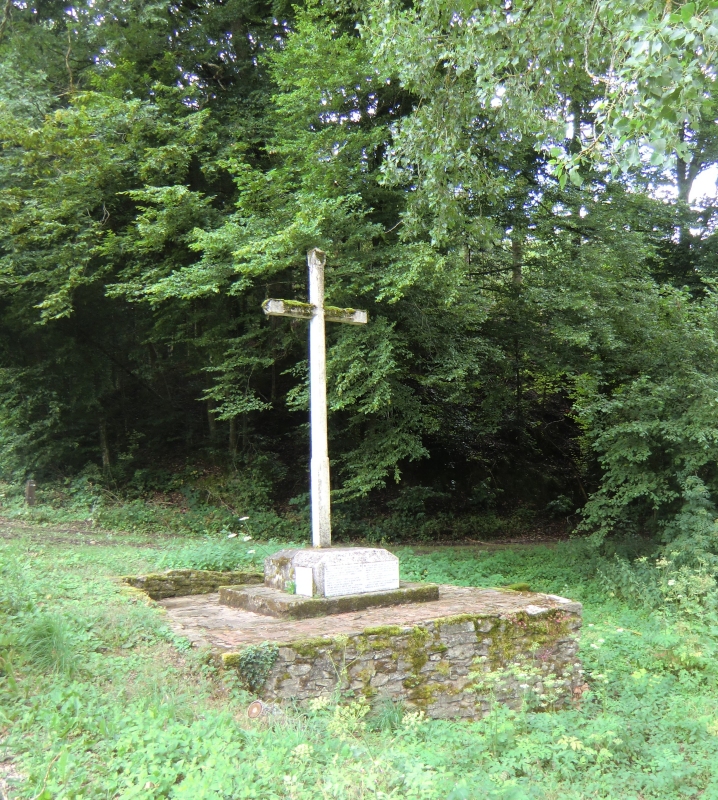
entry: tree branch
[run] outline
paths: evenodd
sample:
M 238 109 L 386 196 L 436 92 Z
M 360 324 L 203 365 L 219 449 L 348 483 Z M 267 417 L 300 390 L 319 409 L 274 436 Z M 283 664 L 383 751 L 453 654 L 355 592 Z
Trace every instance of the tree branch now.
M 5 30 L 10 20 L 12 7 L 12 0 L 5 0 L 3 9 L 2 18 L 0 21 L 0 43 L 4 36 Z

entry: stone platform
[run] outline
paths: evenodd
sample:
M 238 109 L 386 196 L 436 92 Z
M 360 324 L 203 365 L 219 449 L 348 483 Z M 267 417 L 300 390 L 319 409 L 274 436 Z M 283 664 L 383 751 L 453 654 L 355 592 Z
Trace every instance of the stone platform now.
M 388 697 L 426 711 L 428 717 L 481 717 L 493 699 L 517 707 L 526 702 L 545 708 L 566 704 L 584 682 L 577 655 L 582 606 L 568 599 L 536 593 L 444 586 L 439 586 L 439 600 L 384 608 L 371 608 L 309 619 L 291 620 L 265 616 L 219 604 L 217 594 L 169 598 L 161 601 L 173 631 L 198 646 L 209 646 L 226 668 L 236 669 L 243 680 L 261 698 L 272 701 L 330 696 L 337 687 L 371 699 Z
M 291 619 L 303 619 L 363 610 L 372 607 L 386 607 L 412 603 L 439 600 L 439 590 L 436 584 L 401 582 L 398 588 L 386 591 L 325 597 L 321 596 L 314 597 L 292 594 L 264 585 L 224 586 L 219 588 L 219 603 L 263 615 Z

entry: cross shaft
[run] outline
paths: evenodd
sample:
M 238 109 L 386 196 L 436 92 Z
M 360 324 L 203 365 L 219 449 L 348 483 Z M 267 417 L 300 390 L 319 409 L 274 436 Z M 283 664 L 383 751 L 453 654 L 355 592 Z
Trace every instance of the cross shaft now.
M 268 299 L 263 304 L 264 313 L 269 316 L 280 316 L 309 320 L 310 416 L 311 439 L 310 486 L 312 529 L 312 543 L 314 547 L 331 547 L 330 481 L 327 422 L 325 321 L 357 325 L 367 324 L 368 318 L 367 312 L 350 308 L 324 307 L 324 269 L 327 255 L 322 251 L 315 248 L 308 251 L 307 257 L 309 272 L 309 303 L 274 299 Z

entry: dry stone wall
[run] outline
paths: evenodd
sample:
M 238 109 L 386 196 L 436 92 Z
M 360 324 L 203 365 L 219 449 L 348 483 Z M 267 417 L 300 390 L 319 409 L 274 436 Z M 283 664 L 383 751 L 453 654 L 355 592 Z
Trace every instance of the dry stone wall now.
M 138 576 L 125 576 L 120 579 L 126 584 L 143 591 L 153 600 L 159 600 L 174 597 L 213 593 L 218 591 L 219 587 L 240 584 L 258 584 L 263 582 L 263 574 L 258 572 L 238 571 L 220 571 L 181 569 L 175 569 Z
M 255 646 L 257 654 L 250 647 L 236 653 L 223 653 L 221 658 L 226 668 L 251 670 L 258 663 L 265 664 L 265 673 L 258 676 L 255 668 L 248 683 L 267 701 L 302 700 L 331 695 L 338 687 L 372 700 L 385 697 L 401 700 L 435 718 L 480 717 L 495 700 L 513 707 L 553 708 L 566 704 L 583 685 L 582 671 L 577 658 L 577 637 L 581 623 L 581 604 L 564 601 L 563 606 L 549 609 L 529 606 L 525 611 L 507 615 L 469 614 L 444 618 L 409 627 L 391 626 L 365 629 L 362 633 Z M 267 658 L 268 647 L 273 648 L 271 660 Z

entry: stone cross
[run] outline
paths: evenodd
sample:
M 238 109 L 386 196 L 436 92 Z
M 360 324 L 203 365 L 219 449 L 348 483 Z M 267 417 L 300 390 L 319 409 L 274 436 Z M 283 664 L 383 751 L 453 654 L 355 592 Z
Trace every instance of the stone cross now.
M 312 528 L 312 543 L 314 547 L 331 547 L 330 484 L 327 426 L 325 321 L 357 325 L 366 324 L 368 320 L 368 312 L 349 308 L 343 309 L 324 305 L 324 269 L 326 261 L 326 254 L 317 248 L 308 251 L 307 257 L 309 270 L 309 303 L 272 299 L 265 300 L 262 307 L 266 315 L 309 320 L 310 412 L 311 445 L 310 488 Z

